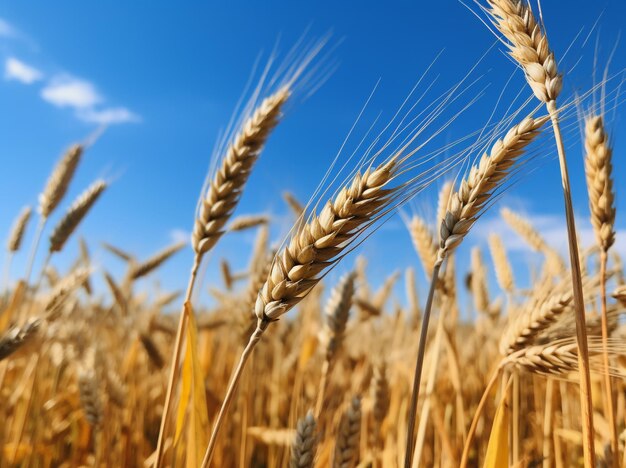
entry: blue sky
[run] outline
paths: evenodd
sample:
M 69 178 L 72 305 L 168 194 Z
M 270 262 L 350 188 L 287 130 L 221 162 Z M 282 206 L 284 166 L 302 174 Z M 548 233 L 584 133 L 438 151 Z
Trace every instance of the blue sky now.
M 459 81 L 495 41 L 485 26 L 457 0 L 366 2 L 291 2 L 274 0 L 263 2 L 167 2 L 1 2 L 0 7 L 0 60 L 3 68 L 0 83 L 0 151 L 2 162 L 0 224 L 6 231 L 23 205 L 34 205 L 51 168 L 65 148 L 95 131 L 102 122 L 111 125 L 87 154 L 69 191 L 71 199 L 97 177 L 106 177 L 112 184 L 79 231 L 88 240 L 99 265 L 120 275 L 121 265 L 98 247 L 104 240 L 144 258 L 191 230 L 196 202 L 219 130 L 225 128 L 260 51 L 270 52 L 280 37 L 279 50 L 286 51 L 307 31 L 310 39 L 332 32 L 331 62 L 340 66 L 311 98 L 298 98 L 273 136 L 252 176 L 237 213 L 269 213 L 276 217 L 275 238 L 285 233 L 289 214 L 279 194 L 288 189 L 306 202 L 327 169 L 374 86 L 381 79 L 369 111 L 390 117 L 426 68 L 441 51 L 433 71 L 447 84 Z M 622 0 L 590 1 L 572 0 L 565 9 L 560 1 L 544 0 L 542 7 L 552 46 L 560 57 L 579 33 L 583 31 L 561 64 L 567 71 L 565 95 L 591 87 L 595 40 L 600 36 L 599 63 L 603 64 L 626 24 L 626 3 Z M 534 218 L 548 239 L 560 248 L 565 243 L 557 160 L 550 159 L 506 193 L 501 202 Z M 504 56 L 500 45 L 487 54 L 476 72 L 485 95 L 445 138 L 455 139 L 476 129 L 490 114 L 501 91 L 513 73 L 508 92 L 530 95 L 522 76 Z M 400 217 L 394 217 L 358 250 L 367 256 L 373 281 L 418 262 Z M 576 209 L 584 241 L 591 242 L 578 131 L 570 119 L 569 154 Z M 237 269 L 245 266 L 253 232 L 226 236 L 208 260 L 206 285 L 218 282 L 218 259 L 227 257 Z M 528 260 L 528 251 L 495 217 L 496 209 L 480 221 L 467 244 L 483 243 L 489 229 L 502 233 L 519 265 Z M 179 255 L 143 286 L 149 287 L 157 278 L 168 291 L 185 286 L 192 255 L 189 250 Z M 626 123 L 619 115 L 609 122 L 615 144 L 615 173 L 625 173 Z M 417 198 L 407 209 L 432 217 L 435 207 L 437 186 Z M 64 254 L 52 262 L 61 269 L 67 267 L 76 248 L 75 238 Z M 610 70 L 617 72 L 626 68 L 625 47 L 619 46 Z M 618 247 L 626 255 L 626 223 L 618 214 Z M 14 261 L 14 275 L 24 270 L 24 252 Z M 618 188 L 618 208 L 624 205 L 626 193 Z M 588 41 L 583 41 L 600 18 Z

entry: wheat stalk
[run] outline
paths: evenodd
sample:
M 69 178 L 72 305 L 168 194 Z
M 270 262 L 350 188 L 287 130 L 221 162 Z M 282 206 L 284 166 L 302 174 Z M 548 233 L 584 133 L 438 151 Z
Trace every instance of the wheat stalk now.
M 583 421 L 584 455 L 586 468 L 595 467 L 593 417 L 584 305 L 576 229 L 566 157 L 559 121 L 559 113 L 556 100 L 562 88 L 562 77 L 558 70 L 556 60 L 550 48 L 546 34 L 527 3 L 521 0 L 487 0 L 491 8 L 487 10 L 493 23 L 503 36 L 512 56 L 524 70 L 527 81 L 536 97 L 545 104 L 550 116 L 558 153 L 565 208 L 570 256 L 570 269 L 573 288 L 577 336 L 577 342 L 579 347 L 581 414 Z
M 405 459 L 405 468 L 411 468 L 413 452 L 415 421 L 428 326 L 434 293 L 442 263 L 462 241 L 478 218 L 486 208 L 494 192 L 507 178 L 510 171 L 522 155 L 526 147 L 539 133 L 541 126 L 547 121 L 546 117 L 536 119 L 529 116 L 510 129 L 502 139 L 498 139 L 493 145 L 489 153 L 484 153 L 478 164 L 472 166 L 468 174 L 461 182 L 459 187 L 451 195 L 445 216 L 441 223 L 439 244 L 431 278 L 431 283 L 423 318 L 418 348 L 409 413 Z

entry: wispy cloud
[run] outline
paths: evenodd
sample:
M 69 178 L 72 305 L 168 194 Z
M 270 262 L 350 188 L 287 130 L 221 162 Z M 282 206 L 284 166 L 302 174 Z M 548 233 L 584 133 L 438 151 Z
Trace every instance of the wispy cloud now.
M 69 75 L 58 75 L 51 80 L 41 91 L 41 97 L 46 101 L 58 107 L 68 107 L 76 109 L 89 109 L 102 102 L 102 98 L 97 92 L 94 85 L 88 81 L 76 78 Z
M 5 80 L 15 80 L 25 84 L 31 84 L 43 78 L 43 74 L 37 69 L 13 57 L 8 57 L 5 62 Z M 2 27 L 0 23 L 0 30 Z
M 99 110 L 93 109 L 94 108 L 81 110 L 77 113 L 77 117 L 85 122 L 96 123 L 104 125 L 120 124 L 125 123 L 138 122 L 142 119 L 136 114 L 124 107 L 115 107 L 113 108 L 107 108 Z
M 0 17 L 0 37 L 11 37 L 15 36 L 16 32 L 15 28 L 9 23 L 7 21 Z

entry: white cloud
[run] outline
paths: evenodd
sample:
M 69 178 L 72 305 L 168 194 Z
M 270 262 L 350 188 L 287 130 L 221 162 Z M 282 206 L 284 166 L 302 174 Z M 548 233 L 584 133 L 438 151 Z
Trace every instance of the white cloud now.
M 5 79 L 10 80 L 16 80 L 26 84 L 31 84 L 39 80 L 43 77 L 42 73 L 37 69 L 13 57 L 8 57 L 5 62 Z
M 0 37 L 12 37 L 16 34 L 16 30 L 5 20 L 2 18 L 0 18 Z
M 85 80 L 80 79 L 67 75 L 63 75 L 54 77 L 42 90 L 41 93 L 42 98 L 48 102 L 58 107 L 69 107 L 77 109 L 89 109 L 103 101 L 102 98 L 98 93 L 93 84 Z
M 114 108 L 107 108 L 98 110 L 91 108 L 78 111 L 77 115 L 79 119 L 87 122 L 108 125 L 135 122 L 140 122 L 140 117 L 128 109 L 123 107 L 116 107 Z

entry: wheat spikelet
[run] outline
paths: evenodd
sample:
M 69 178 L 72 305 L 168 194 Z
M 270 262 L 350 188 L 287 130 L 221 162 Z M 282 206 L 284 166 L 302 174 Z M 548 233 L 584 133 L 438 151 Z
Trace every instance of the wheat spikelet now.
M 536 20 L 529 6 L 524 0 L 486 0 L 491 8 L 486 11 L 491 15 L 493 23 L 505 38 L 511 57 L 519 63 L 523 69 L 527 80 L 536 97 L 541 101 L 545 103 L 556 100 L 562 88 L 562 76 L 558 72 L 556 60 L 541 26 Z
M 424 270 L 427 276 L 430 277 L 437 257 L 437 245 L 430 229 L 426 222 L 418 216 L 413 216 L 409 225 L 409 229 L 415 250 L 418 254 Z
M 496 141 L 492 147 L 490 153 L 485 153 L 481 158 L 478 165 L 473 165 L 467 177 L 463 179 L 459 188 L 452 194 L 444 220 L 441 225 L 440 234 L 440 245 L 438 253 L 438 262 L 459 245 L 485 207 L 493 192 L 506 178 L 511 168 L 522 154 L 525 148 L 539 133 L 541 126 L 547 121 L 546 117 L 535 119 L 531 117 L 527 117 L 508 131 L 504 138 Z
M 12 354 L 34 337 L 40 327 L 41 323 L 40 319 L 32 319 L 23 326 L 12 326 L 0 339 L 0 362 Z
M 133 266 L 130 272 L 130 276 L 134 281 L 149 274 L 162 265 L 167 260 L 186 246 L 185 241 L 171 246 L 164 249 L 142 263 Z
M 336 441 L 332 463 L 332 468 L 353 468 L 356 464 L 358 460 L 359 450 L 359 443 L 361 428 L 361 399 L 355 396 L 351 401 L 347 409 L 343 414 L 341 418 L 338 432 L 336 437 Z
M 243 215 L 234 219 L 230 224 L 228 228 L 229 231 L 241 231 L 267 224 L 269 221 L 269 216 L 259 215 L 255 216 L 251 215 Z
M 66 193 L 83 151 L 83 147 L 77 144 L 73 146 L 65 153 L 52 172 L 43 191 L 39 197 L 39 214 L 46 220 L 58 205 Z
M 344 187 L 333 200 L 326 204 L 319 215 L 314 215 L 307 224 L 299 223 L 287 246 L 275 258 L 265 283 L 257 298 L 255 312 L 260 322 L 267 322 L 275 320 L 295 306 L 319 282 L 324 271 L 341 258 L 341 253 L 346 247 L 376 216 L 386 205 L 397 188 L 384 188 L 393 178 L 398 165 L 394 158 L 379 167 L 368 169 L 362 174 L 357 172 L 350 185 Z
M 304 418 L 300 419 L 297 424 L 296 434 L 293 440 L 293 444 L 291 449 L 290 468 L 312 468 L 314 464 L 317 447 L 317 435 L 316 431 L 317 425 L 313 414 L 310 410 Z
M 220 167 L 217 171 L 212 180 L 206 194 L 200 203 L 198 215 L 195 221 L 192 237 L 192 244 L 196 254 L 202 254 L 211 249 L 223 234 L 223 229 L 238 202 L 251 171 L 253 165 L 258 158 L 268 137 L 279 121 L 282 107 L 288 99 L 291 93 L 290 88 L 285 86 L 264 100 L 244 124 L 229 146 Z
M 511 295 L 515 287 L 514 278 L 512 268 L 507 256 L 505 248 L 501 238 L 497 234 L 493 233 L 489 237 L 488 241 L 497 281 L 500 288 Z
M 585 119 L 585 148 L 586 152 L 585 163 L 585 169 L 590 202 L 591 220 L 596 238 L 598 243 L 604 251 L 608 251 L 615 241 L 614 225 L 616 212 L 612 173 L 612 150 L 609 143 L 609 138 L 604 127 L 604 122 L 602 116 L 590 116 Z
M 570 341 L 565 344 L 559 343 L 555 343 L 544 345 L 537 345 L 524 348 L 511 354 L 503 361 L 503 365 L 513 365 L 523 370 L 545 375 L 558 375 L 569 372 L 574 371 L 578 369 L 578 356 L 576 343 Z
M 331 363 L 342 345 L 346 326 L 348 319 L 354 293 L 354 283 L 355 273 L 350 273 L 343 276 L 339 282 L 333 289 L 326 305 L 325 314 L 324 331 L 327 342 L 326 347 L 326 359 Z
M 74 231 L 107 186 L 104 181 L 99 180 L 94 183 L 74 201 L 63 218 L 59 222 L 50 236 L 50 242 L 49 249 L 50 253 L 61 251 L 65 243 L 69 237 Z
M 10 252 L 14 252 L 18 251 L 21 245 L 26 229 L 29 220 L 31 216 L 32 211 L 30 207 L 25 207 L 15 221 L 12 228 L 7 244 L 7 250 Z

